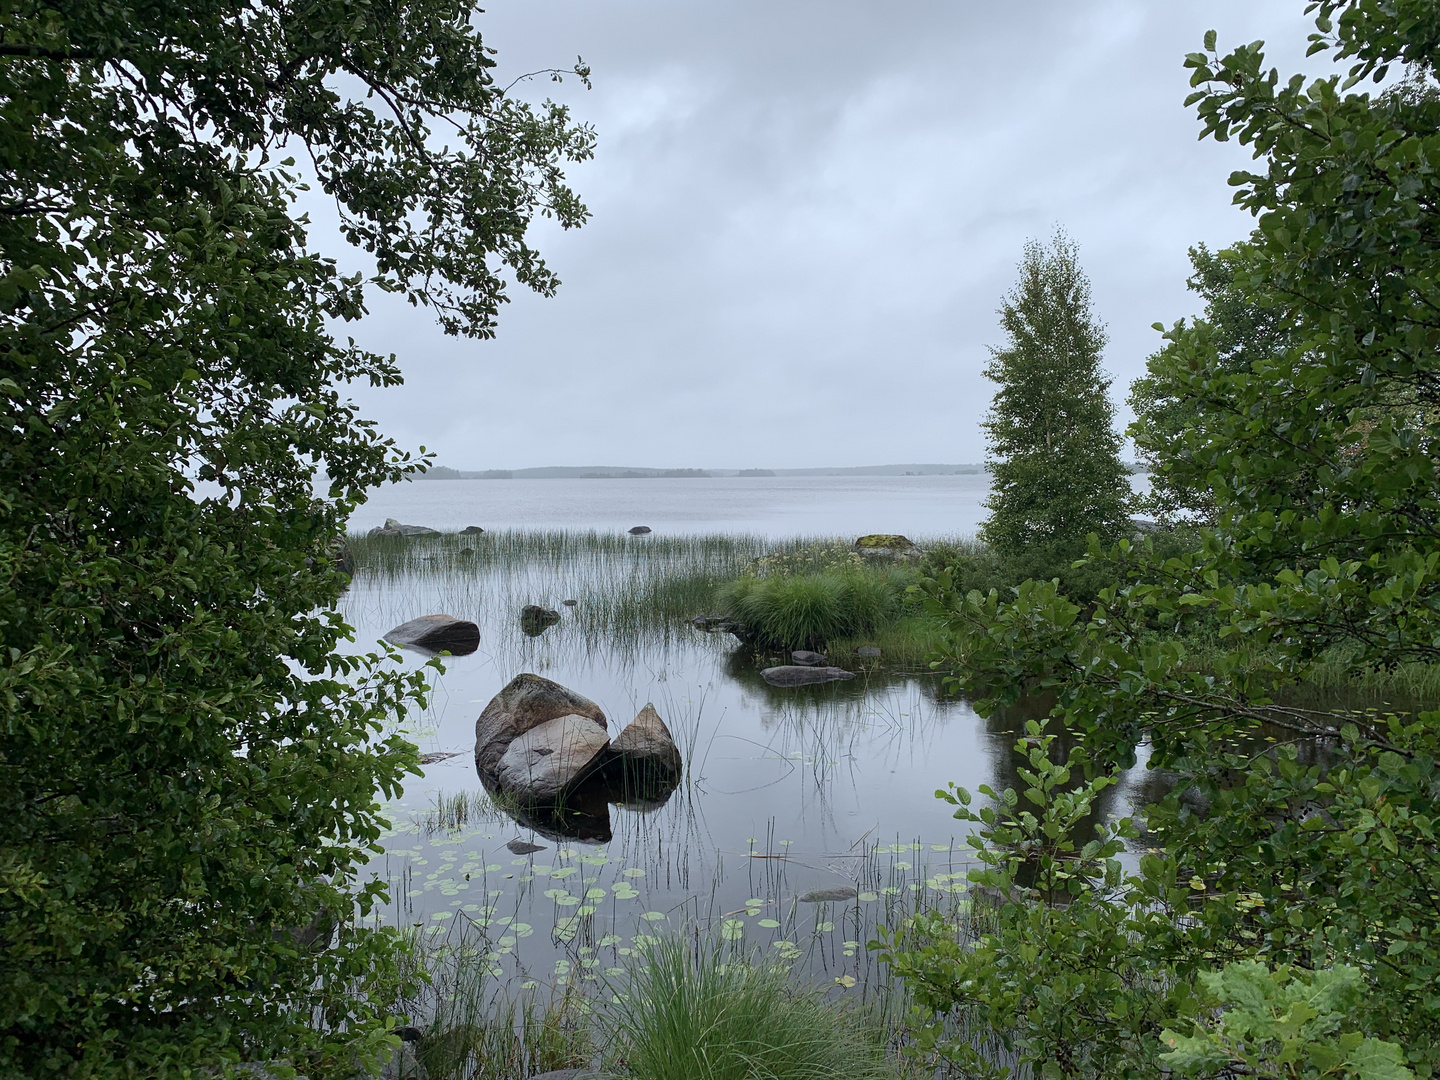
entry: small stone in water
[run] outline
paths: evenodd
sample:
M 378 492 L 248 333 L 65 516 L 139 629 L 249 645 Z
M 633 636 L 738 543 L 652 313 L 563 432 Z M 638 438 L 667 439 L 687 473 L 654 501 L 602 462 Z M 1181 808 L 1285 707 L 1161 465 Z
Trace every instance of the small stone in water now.
M 578 605 L 578 601 L 571 599 L 567 599 L 562 601 L 563 605 L 569 607 L 574 607 Z
M 517 838 L 507 842 L 506 847 L 513 853 L 517 855 L 525 855 L 538 851 L 545 850 L 545 846 L 532 843 Z
M 836 888 L 818 889 L 809 891 L 797 897 L 799 902 L 812 903 L 850 900 L 857 897 L 857 890 L 852 887 L 834 887 Z

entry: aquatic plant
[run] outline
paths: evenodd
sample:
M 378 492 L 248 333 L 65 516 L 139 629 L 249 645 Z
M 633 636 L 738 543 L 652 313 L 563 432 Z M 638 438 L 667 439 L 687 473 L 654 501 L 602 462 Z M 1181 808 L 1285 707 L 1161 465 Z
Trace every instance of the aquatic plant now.
M 824 1000 L 816 991 L 795 986 L 783 968 L 744 958 L 705 941 L 692 944 L 670 935 L 646 946 L 621 979 L 607 1019 L 617 1041 L 613 1051 L 636 1080 L 749 1080 L 760 1077 L 788 1080 L 833 1080 L 884 1076 L 888 1071 L 874 1039 L 867 1038 L 857 1012 Z
M 830 640 L 865 635 L 898 619 L 905 607 L 905 590 L 918 579 L 914 570 L 898 567 L 877 568 L 859 567 L 848 570 L 799 575 L 745 575 L 723 587 L 716 596 L 722 611 L 742 624 L 751 639 L 764 646 L 793 649 L 821 647 Z
M 570 987 L 552 994 L 535 985 L 515 993 L 495 976 L 491 941 L 471 925 L 438 942 L 417 936 L 412 939 L 411 965 L 420 989 L 398 1007 L 421 1034 L 415 1043 L 417 1059 L 432 1080 L 521 1080 L 536 1073 L 584 1065 L 596 1055 L 591 1006 L 584 995 Z

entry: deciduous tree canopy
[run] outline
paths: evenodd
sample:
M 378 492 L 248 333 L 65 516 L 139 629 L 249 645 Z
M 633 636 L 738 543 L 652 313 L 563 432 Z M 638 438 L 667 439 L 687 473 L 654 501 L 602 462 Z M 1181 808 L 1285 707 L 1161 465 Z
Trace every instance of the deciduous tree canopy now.
M 331 551 L 366 487 L 397 478 L 415 465 L 357 415 L 342 391 L 346 381 L 397 382 L 396 362 L 333 339 L 330 326 L 362 315 L 366 286 L 403 294 L 455 333 L 489 336 L 509 278 L 548 294 L 558 282 L 525 238 L 536 213 L 574 227 L 587 217 L 560 170 L 591 153 L 592 135 L 558 106 L 529 107 L 496 87 L 472 6 L 440 0 L 354 5 L 263 0 L 254 3 L 8 3 L 0 13 L 0 694 L 0 1075 L 167 1075 L 228 1059 L 290 1059 L 313 1076 L 346 1075 L 383 1034 L 393 940 L 351 926 L 356 861 L 381 830 L 377 801 L 414 764 L 413 749 L 386 726 L 419 698 L 420 683 L 339 653 L 349 631 L 331 610 L 346 582 Z M 310 250 L 294 201 L 301 187 L 293 156 L 335 201 L 345 237 L 366 254 L 368 281 Z M 341 923 L 328 950 L 292 929 Z

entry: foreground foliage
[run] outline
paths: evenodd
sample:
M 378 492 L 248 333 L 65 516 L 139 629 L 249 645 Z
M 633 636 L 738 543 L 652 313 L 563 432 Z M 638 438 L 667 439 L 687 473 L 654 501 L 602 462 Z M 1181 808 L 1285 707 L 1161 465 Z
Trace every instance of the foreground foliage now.
M 523 238 L 529 219 L 542 210 L 573 226 L 586 215 L 559 175 L 562 162 L 588 155 L 591 137 L 557 108 L 530 109 L 496 89 L 470 7 L 441 1 L 368 7 L 366 13 L 278 1 L 242 7 L 201 3 L 6 5 L 0 53 L 0 614 L 0 815 L 0 1076 L 176 1075 L 241 1059 L 285 1059 L 313 1076 L 349 1075 L 387 1043 L 384 1002 L 399 979 L 394 938 L 350 923 L 377 898 L 371 888 L 352 895 L 355 863 L 381 832 L 378 803 L 414 765 L 414 749 L 386 727 L 421 699 L 422 682 L 337 652 L 350 632 L 331 610 L 346 582 L 331 549 L 366 487 L 396 480 L 415 466 L 360 418 L 340 390 L 347 380 L 395 384 L 396 363 L 334 340 L 327 326 L 363 314 L 363 283 L 309 250 L 284 147 L 303 154 L 340 213 L 342 232 L 374 261 L 374 285 L 435 309 L 448 330 L 487 336 L 505 292 L 505 274 L 547 293 L 556 281 Z M 430 140 L 435 123 L 447 127 L 448 150 Z
M 633 965 L 618 993 L 612 1020 L 618 1041 L 616 1049 L 625 1072 L 639 1080 L 749 1080 L 758 1076 L 785 1080 L 836 1080 L 886 1076 L 881 1049 L 864 1036 L 857 1017 L 826 1003 L 817 992 L 793 986 L 785 969 L 751 962 L 701 945 L 693 946 L 676 938 L 662 938 L 647 948 L 641 962 Z
M 1231 365 L 1218 330 L 1204 320 L 1173 326 L 1149 370 L 1188 421 L 1150 446 L 1176 492 L 1207 491 L 1212 522 L 1188 553 L 1123 542 L 1093 554 L 1119 581 L 1083 607 L 1050 582 L 1027 582 L 1010 594 L 960 593 L 944 574 L 928 585 L 929 608 L 949 626 L 946 664 L 989 714 L 1032 692 L 1055 702 L 1052 719 L 1098 783 L 1134 762 L 1144 741 L 1163 797 L 1145 811 L 1145 853 L 1135 874 L 1071 877 L 1063 911 L 1024 880 L 982 971 L 960 956 L 925 971 L 921 946 L 901 941 L 902 960 L 939 986 L 933 1004 L 943 1014 L 946 994 L 975 996 L 1019 1021 L 1014 1041 L 1021 1058 L 1045 1076 L 1155 1075 L 1161 1019 L 1110 1006 L 1115 985 L 1153 988 L 1173 1018 L 1192 1016 L 1215 972 L 1269 970 L 1280 988 L 1292 971 L 1360 972 L 1339 1029 L 1302 1029 L 1283 1060 L 1254 1045 L 1260 1075 L 1402 1075 L 1440 1072 L 1440 947 L 1433 914 L 1439 901 L 1440 713 L 1348 715 L 1339 705 L 1283 705 L 1282 690 L 1339 657 L 1357 674 L 1440 657 L 1440 318 L 1440 99 L 1435 85 L 1440 29 L 1432 3 L 1323 0 L 1311 49 L 1350 63 L 1349 73 L 1307 83 L 1266 71 L 1260 43 L 1219 54 L 1214 32 L 1188 61 L 1205 135 L 1251 145 L 1260 165 L 1233 178 L 1237 202 L 1257 217 L 1251 239 L 1221 253 L 1239 302 L 1269 311 L 1288 336 Z M 1035 824 L 1007 809 L 976 841 L 1025 862 L 1065 833 L 1082 853 L 1093 822 L 1071 820 L 1041 784 L 998 798 L 1009 808 L 1022 797 L 1037 805 Z M 1371 96 L 1349 88 L 1403 63 L 1411 66 L 1406 82 Z M 1367 1063 L 1325 1057 L 1381 1043 L 1403 1048 L 1403 1068 L 1376 1049 Z M 1248 1001 L 1222 1002 L 1219 1032 L 1239 1030 Z M 1187 663 L 1185 641 L 1213 640 L 1206 670 Z M 1066 757 L 1057 742 L 1045 754 L 1061 767 Z

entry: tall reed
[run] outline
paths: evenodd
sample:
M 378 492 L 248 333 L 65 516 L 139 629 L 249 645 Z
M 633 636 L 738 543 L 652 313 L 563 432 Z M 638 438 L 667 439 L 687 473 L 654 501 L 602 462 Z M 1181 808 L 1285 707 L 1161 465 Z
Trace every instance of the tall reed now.
M 859 1013 L 829 1003 L 815 991 L 795 986 L 784 969 L 736 957 L 703 942 L 691 945 L 677 937 L 665 937 L 647 946 L 628 968 L 609 1016 L 618 1055 L 626 1071 L 637 1080 L 854 1080 L 890 1074 L 876 1040 L 866 1037 Z

